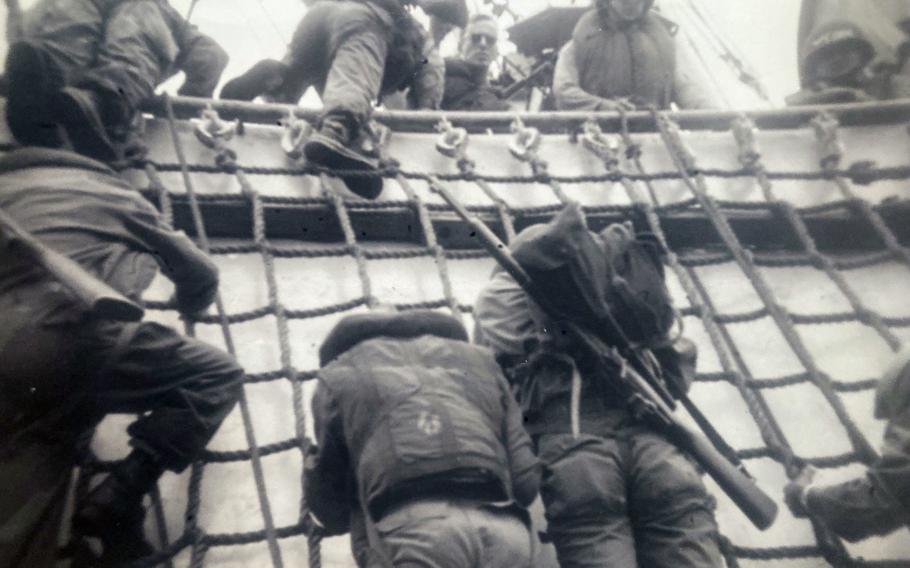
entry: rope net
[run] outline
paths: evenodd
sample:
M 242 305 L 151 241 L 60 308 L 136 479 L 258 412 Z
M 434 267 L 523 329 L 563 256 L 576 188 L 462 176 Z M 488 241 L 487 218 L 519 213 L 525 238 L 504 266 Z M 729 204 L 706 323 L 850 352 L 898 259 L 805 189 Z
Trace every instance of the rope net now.
M 546 221 L 569 199 L 581 201 L 592 229 L 626 218 L 654 233 L 671 249 L 669 283 L 684 316 L 686 334 L 700 345 L 699 375 L 690 395 L 735 449 L 759 483 L 782 506 L 778 522 L 765 532 L 756 531 L 710 480 L 728 565 L 843 566 L 908 566 L 910 534 L 904 529 L 889 537 L 849 546 L 835 537 L 818 520 L 794 520 L 781 501 L 783 484 L 808 463 L 833 482 L 856 476 L 875 458 L 883 425 L 872 420 L 872 392 L 890 354 L 910 335 L 910 300 L 905 292 L 910 271 L 904 198 L 910 194 L 910 136 L 902 121 L 844 127 L 831 115 L 821 113 L 797 128 L 759 129 L 748 116 L 735 117 L 727 130 L 680 130 L 676 115 L 621 117 L 605 130 L 593 123 L 566 133 L 539 136 L 519 122 L 510 133 L 473 133 L 466 144 L 450 124 L 440 136 L 453 143 L 445 156 L 433 148 L 438 135 L 396 130 L 392 114 L 384 197 L 374 203 L 341 196 L 338 179 L 288 159 L 279 151 L 280 127 L 247 123 L 234 138 L 203 145 L 193 137 L 193 123 L 175 119 L 169 100 L 160 118 L 148 121 L 149 160 L 122 171 L 178 227 L 186 230 L 220 264 L 222 292 L 208 316 L 183 322 L 164 300 L 170 296 L 170 284 L 160 277 L 148 294 L 149 318 L 183 329 L 234 354 L 248 371 L 244 397 L 199 461 L 183 476 L 167 474 L 152 497 L 146 528 L 162 552 L 139 563 L 143 566 L 353 566 L 346 539 L 307 538 L 303 526 L 302 458 L 311 442 L 308 402 L 317 365 L 316 348 L 340 316 L 387 302 L 401 309 L 430 308 L 451 311 L 471 329 L 471 304 L 493 268 L 493 261 L 432 189 L 442 183 L 506 240 L 530 224 Z M 122 429 L 129 417 L 109 417 L 95 438 L 95 456 L 82 468 L 75 484 L 78 500 L 93 478 L 126 452 Z M 648 118 L 651 130 L 628 127 Z

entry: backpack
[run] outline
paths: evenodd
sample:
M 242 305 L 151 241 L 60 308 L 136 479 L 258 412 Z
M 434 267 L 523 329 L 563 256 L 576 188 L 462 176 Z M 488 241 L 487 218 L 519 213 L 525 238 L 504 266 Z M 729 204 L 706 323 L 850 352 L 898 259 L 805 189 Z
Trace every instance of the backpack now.
M 610 275 L 605 294 L 607 303 L 614 318 L 630 341 L 650 347 L 662 341 L 667 335 L 674 321 L 675 312 L 665 280 L 664 259 L 666 252 L 653 233 L 637 233 L 614 252 L 608 263 Z
M 629 224 L 612 224 L 598 234 L 587 229 L 580 205 L 571 203 L 545 225 L 534 225 L 521 232 L 511 246 L 513 255 L 551 305 L 554 313 L 549 314 L 552 321 L 568 320 L 582 325 L 601 336 L 610 345 L 622 345 L 623 337 L 610 333 L 609 318 L 617 323 L 624 337 L 636 347 L 652 347 L 664 342 L 676 316 L 666 284 L 663 263 L 665 251 L 655 236 L 649 233 L 634 233 Z

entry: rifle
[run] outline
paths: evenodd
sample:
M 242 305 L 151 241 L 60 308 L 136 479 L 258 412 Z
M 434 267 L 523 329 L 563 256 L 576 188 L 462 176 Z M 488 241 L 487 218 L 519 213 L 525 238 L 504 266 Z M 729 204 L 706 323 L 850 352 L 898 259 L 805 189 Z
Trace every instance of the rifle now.
M 573 322 L 565 322 L 565 329 L 573 342 L 579 346 L 581 351 L 597 362 L 597 368 L 616 369 L 617 389 L 628 401 L 637 416 L 643 418 L 696 461 L 715 481 L 757 528 L 764 530 L 772 524 L 777 515 L 777 505 L 753 480 L 721 454 L 704 435 L 690 428 L 676 416 L 672 407 L 652 384 L 660 384 L 654 377 L 644 378 L 648 368 L 630 364 L 617 347 L 610 346 L 595 334 Z M 537 304 L 547 313 L 553 313 L 552 305 L 510 253 L 509 249 L 483 222 L 473 215 L 444 187 L 435 178 L 429 177 L 429 186 L 451 206 L 459 217 L 471 226 L 483 246 Z
M 102 281 L 92 275 L 76 262 L 46 246 L 18 225 L 7 213 L 0 209 L 0 236 L 6 245 L 38 265 L 63 286 L 94 316 L 98 318 L 120 321 L 138 321 L 142 319 L 144 312 L 142 308 Z
M 502 100 L 507 100 L 526 87 L 534 85 L 545 79 L 545 74 L 554 70 L 557 53 L 554 51 L 549 53 L 546 52 L 541 55 L 539 63 L 532 68 L 530 72 L 526 76 L 503 88 L 501 94 Z

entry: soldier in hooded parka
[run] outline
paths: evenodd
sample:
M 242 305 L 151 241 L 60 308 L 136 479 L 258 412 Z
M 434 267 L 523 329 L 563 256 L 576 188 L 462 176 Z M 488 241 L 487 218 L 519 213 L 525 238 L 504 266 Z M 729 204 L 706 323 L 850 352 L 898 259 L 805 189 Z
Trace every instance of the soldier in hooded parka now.
M 685 42 L 678 41 L 677 26 L 652 9 L 655 0 L 597 0 L 593 9 L 584 14 L 575 26 L 571 39 L 560 51 L 554 75 L 554 92 L 558 109 L 603 111 L 655 107 L 663 110 L 674 104 L 683 109 L 716 108 L 720 106 L 707 84 L 707 78 L 701 76 L 697 62 Z
M 357 314 L 342 319 L 321 345 L 319 380 L 312 402 L 317 448 L 307 459 L 305 489 L 313 526 L 321 526 L 326 536 L 352 532 L 352 544 L 359 566 L 420 566 L 444 568 L 497 567 L 531 568 L 534 545 L 526 508 L 537 496 L 541 470 L 522 425 L 522 415 L 490 350 L 469 343 L 465 328 L 453 317 L 424 309 L 412 312 Z
M 474 304 L 478 339 L 492 348 L 517 394 L 527 429 L 545 469 L 540 488 L 549 535 L 562 568 L 617 566 L 670 568 L 722 566 L 713 501 L 692 461 L 664 436 L 636 418 L 635 411 L 611 386 L 613 379 L 562 333 L 561 321 L 568 320 L 597 329 L 591 315 L 607 304 L 632 341 L 648 348 L 663 378 L 684 393 L 695 374 L 695 345 L 683 337 L 673 343 L 667 335 L 674 311 L 663 278 L 662 249 L 652 235 L 634 233 L 628 224 L 612 224 L 598 234 L 587 230 L 578 204 L 568 206 L 548 224 L 530 226 L 510 243 L 513 256 L 559 313 L 545 314 L 506 271 L 498 267 Z M 617 280 L 609 275 L 625 274 L 622 290 L 609 284 Z

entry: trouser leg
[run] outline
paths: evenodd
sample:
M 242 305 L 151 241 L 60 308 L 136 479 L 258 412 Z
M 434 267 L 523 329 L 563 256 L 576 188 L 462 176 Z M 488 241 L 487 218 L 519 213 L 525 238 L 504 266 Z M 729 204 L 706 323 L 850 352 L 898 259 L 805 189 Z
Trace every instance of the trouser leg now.
M 11 45 L 6 60 L 6 78 L 8 82 L 7 102 L 5 111 L 7 123 L 15 139 L 22 145 L 33 145 L 49 147 L 59 147 L 61 142 L 57 127 L 57 121 L 52 111 L 51 101 L 56 92 L 64 86 L 63 72 L 48 52 L 36 41 L 22 40 Z
M 363 128 L 369 116 L 372 102 L 378 95 L 381 87 L 385 58 L 387 53 L 390 30 L 366 4 L 341 2 L 341 12 L 333 17 L 329 39 L 330 66 L 322 93 L 324 108 L 317 133 L 313 134 L 303 148 L 307 160 L 312 164 L 330 169 L 354 173 L 341 175 L 341 179 L 352 192 L 367 199 L 375 199 L 383 190 L 383 179 L 377 174 L 378 157 Z
M 322 94 L 325 116 L 341 116 L 352 122 L 353 129 L 359 128 L 369 116 L 372 102 L 379 96 L 390 35 L 390 31 L 376 15 L 364 6 L 354 4 L 344 14 L 336 17 L 329 40 L 331 63 Z
M 619 445 L 615 440 L 587 435 L 576 438 L 569 434 L 551 434 L 541 436 L 538 442 L 539 455 L 545 465 L 541 494 L 546 511 L 547 531 L 556 549 L 560 565 L 564 568 L 623 566 L 633 568 L 637 565 L 634 540 L 630 521 L 626 494 L 624 465 Z
M 476 548 L 474 538 L 463 529 L 466 520 L 460 511 L 455 510 L 447 500 L 428 500 L 403 505 L 389 512 L 372 525 L 371 543 L 378 561 L 383 567 L 434 568 L 475 565 Z
M 658 568 L 723 567 L 724 563 L 718 540 L 718 529 L 713 513 L 715 505 L 714 499 L 708 494 L 699 474 L 691 461 L 674 446 L 662 437 L 650 432 L 639 432 L 629 436 L 631 471 L 629 483 L 630 507 L 632 513 L 638 559 L 641 565 Z
M 15 452 L 0 456 L 0 483 L 5 488 L 0 494 L 0 566 L 11 568 L 44 568 L 53 566 L 57 559 L 58 540 L 70 480 L 75 462 L 75 455 L 72 447 L 61 444 L 40 442 L 32 440 L 20 446 Z
M 151 322 L 136 325 L 102 324 L 91 347 L 107 356 L 91 386 L 90 393 L 94 411 L 102 416 L 109 413 L 143 413 L 128 429 L 133 450 L 124 460 L 118 463 L 104 481 L 93 490 L 74 514 L 74 531 L 80 535 L 99 537 L 103 544 L 103 560 L 113 564 L 129 562 L 151 553 L 153 549 L 144 538 L 143 521 L 146 513 L 141 500 L 154 486 L 165 469 L 180 472 L 198 457 L 240 395 L 242 371 L 230 356 L 195 339 L 181 336 L 171 329 Z
M 469 501 L 451 501 L 443 499 L 428 499 L 406 504 L 390 512 L 373 525 L 378 542 L 376 548 L 387 566 L 414 568 L 452 568 L 482 566 L 486 568 L 529 568 L 531 560 L 531 543 L 529 530 L 523 521 L 509 511 L 489 509 L 482 504 Z
M 144 100 L 148 99 L 173 65 L 179 52 L 174 36 L 154 0 L 132 0 L 121 3 L 114 8 L 108 18 L 104 39 L 99 49 L 96 63 L 83 77 L 78 86 L 94 90 L 102 94 L 109 106 L 106 115 L 115 122 L 128 120 Z
M 529 527 L 524 521 L 513 514 L 505 511 L 492 509 L 480 506 L 469 509 L 467 513 L 479 538 L 481 550 L 479 562 L 475 565 L 493 568 L 533 568 L 532 560 L 535 547 L 532 544 L 532 537 Z
M 169 328 L 153 323 L 143 323 L 129 340 L 122 354 L 95 384 L 93 394 L 102 413 L 145 413 L 128 427 L 132 445 L 157 457 L 165 468 L 180 472 L 197 458 L 239 398 L 242 387 L 243 371 L 231 356 L 196 339 L 179 335 Z
M 74 347 L 78 328 L 46 327 L 32 321 L 30 315 L 0 298 L 0 312 L 5 315 L 0 337 L 0 473 L 0 566 L 20 568 L 41 568 L 53 566 L 56 560 L 57 542 L 70 479 L 84 433 L 90 432 L 96 419 L 74 411 L 83 395 L 83 377 Z

